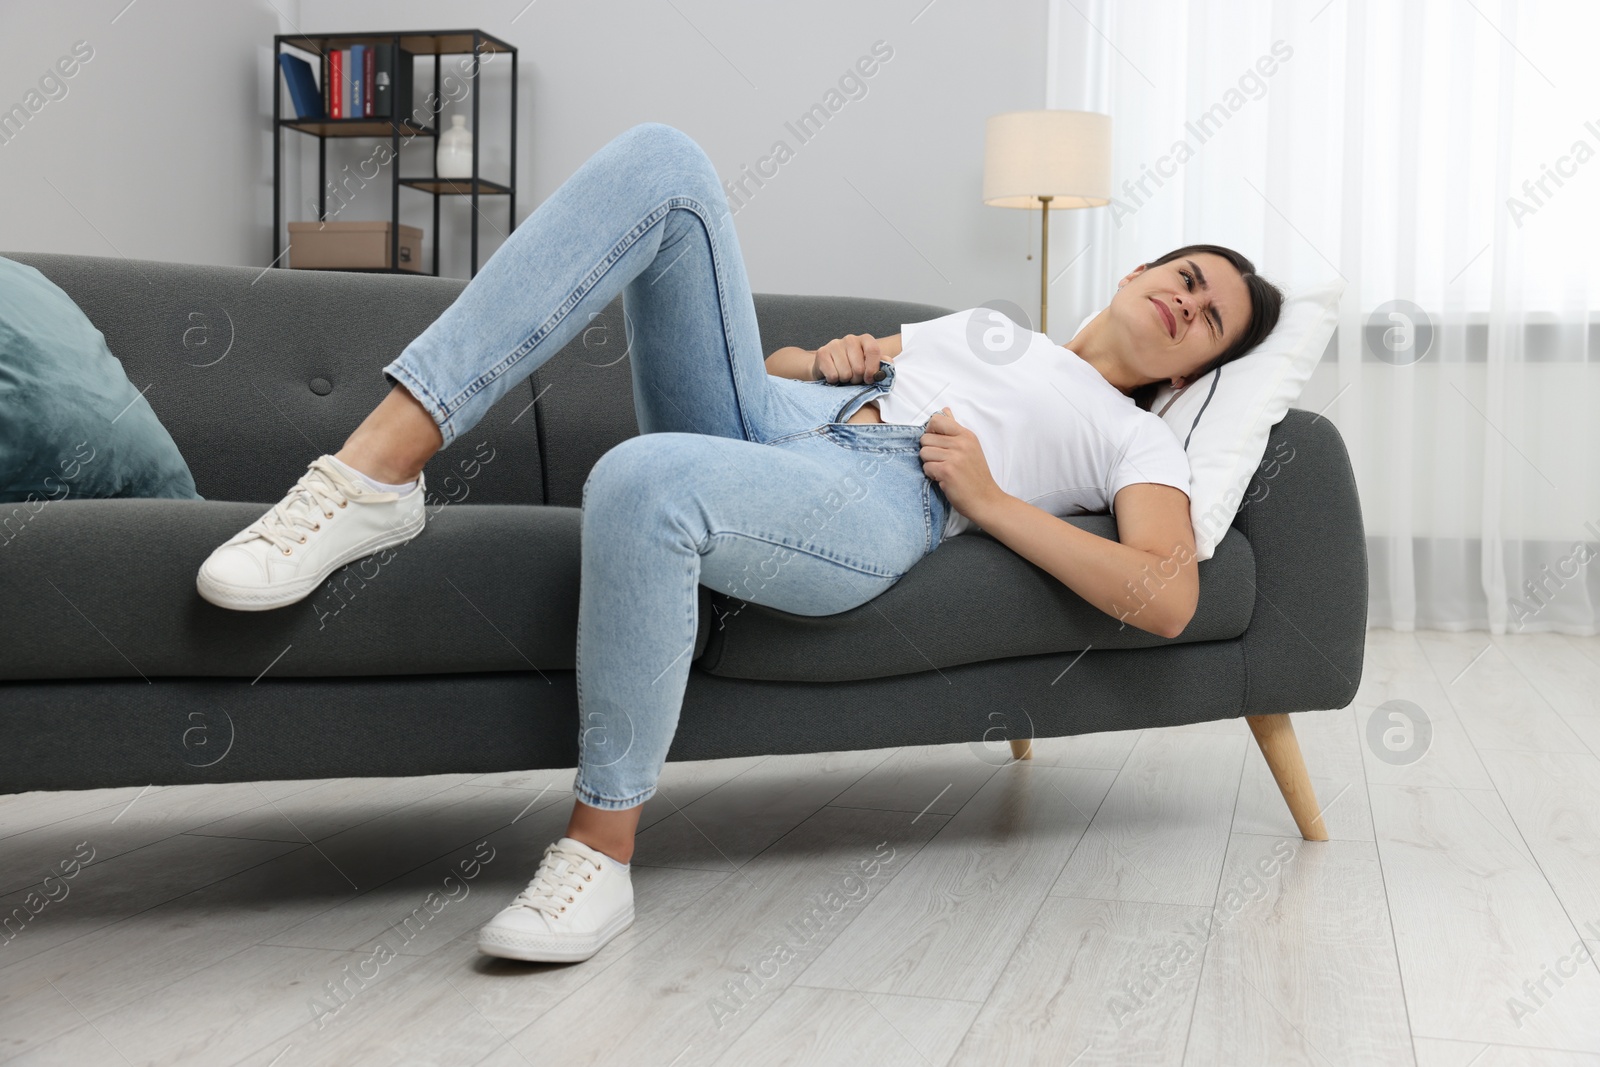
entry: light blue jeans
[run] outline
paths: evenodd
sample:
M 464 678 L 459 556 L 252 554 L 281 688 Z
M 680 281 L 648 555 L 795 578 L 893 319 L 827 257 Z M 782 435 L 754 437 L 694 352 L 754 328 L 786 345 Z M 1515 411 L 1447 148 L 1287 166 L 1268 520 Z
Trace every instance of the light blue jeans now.
M 518 226 L 448 309 L 385 368 L 385 379 L 401 384 L 434 416 L 446 448 L 622 293 L 629 342 L 634 403 L 641 433 L 614 446 L 593 467 L 583 487 L 577 685 L 581 721 L 575 795 L 586 804 L 609 811 L 635 807 L 652 796 L 676 728 L 697 631 L 699 583 L 748 602 L 807 616 L 831 615 L 866 603 L 888 589 L 941 541 L 950 503 L 922 468 L 919 453 L 926 424 L 846 424 L 847 416 L 894 385 L 894 363 L 883 360 L 884 381 L 841 386 L 769 376 L 748 282 L 724 192 L 712 163 L 694 140 L 670 125 L 644 122 L 604 145 Z

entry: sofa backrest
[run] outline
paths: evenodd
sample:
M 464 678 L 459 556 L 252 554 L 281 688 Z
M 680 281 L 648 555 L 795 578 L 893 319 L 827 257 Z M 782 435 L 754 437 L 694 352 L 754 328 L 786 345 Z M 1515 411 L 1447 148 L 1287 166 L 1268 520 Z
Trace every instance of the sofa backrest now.
M 110 257 L 4 253 L 41 271 L 71 297 L 105 337 L 109 348 L 172 436 L 206 499 L 274 503 L 318 454 L 334 452 L 389 389 L 380 370 L 447 307 L 467 284 L 464 280 L 369 273 L 188 265 Z M 620 296 L 572 341 L 427 465 L 430 498 L 457 503 L 580 505 L 583 481 L 601 455 L 638 431 Z M 847 333 L 894 334 L 903 323 L 935 318 L 953 310 L 929 304 L 864 298 L 756 293 L 754 299 L 764 355 L 790 344 L 812 349 Z

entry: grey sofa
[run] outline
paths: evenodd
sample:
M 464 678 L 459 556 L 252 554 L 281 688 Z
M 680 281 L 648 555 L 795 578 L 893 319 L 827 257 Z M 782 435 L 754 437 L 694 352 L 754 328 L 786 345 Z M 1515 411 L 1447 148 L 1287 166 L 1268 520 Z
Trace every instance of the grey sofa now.
M 387 560 L 352 563 L 301 604 L 265 613 L 232 613 L 201 600 L 193 585 L 198 564 L 220 543 L 276 502 L 316 455 L 333 451 L 388 389 L 379 369 L 448 305 L 465 282 L 424 277 L 194 266 L 110 258 L 15 253 L 60 285 L 93 321 L 179 445 L 205 501 L 69 498 L 0 509 L 0 792 L 194 782 L 493 771 L 575 766 L 577 717 L 574 667 L 581 489 L 590 467 L 614 444 L 637 433 L 620 300 L 427 467 L 430 518 L 424 533 Z M 1118 622 L 979 530 L 947 541 L 877 600 L 834 617 L 802 617 L 732 599 L 702 586 L 695 657 L 671 761 L 1007 739 L 1025 757 L 1029 738 L 1247 717 L 1305 835 L 1323 837 L 1287 712 L 1348 706 L 1361 675 L 1368 585 L 1362 516 L 1346 448 L 1331 422 L 1294 408 L 1274 429 L 1266 454 L 1291 458 L 1257 478 L 1215 557 L 1200 565 L 1200 607 L 1183 635 L 1169 640 Z M 885 335 L 953 309 L 872 298 L 756 295 L 764 352 L 790 344 L 812 348 L 851 331 Z M 1109 514 L 1068 520 L 1100 536 L 1116 537 Z

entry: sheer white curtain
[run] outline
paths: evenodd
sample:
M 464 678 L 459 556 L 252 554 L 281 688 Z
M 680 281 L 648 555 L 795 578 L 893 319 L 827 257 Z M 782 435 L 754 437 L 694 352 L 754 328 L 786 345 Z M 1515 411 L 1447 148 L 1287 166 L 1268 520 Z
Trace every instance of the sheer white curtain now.
M 1114 205 L 1052 216 L 1053 334 L 1064 342 L 1081 317 L 1104 305 L 1122 273 L 1179 245 L 1202 241 L 1235 247 L 1284 289 L 1340 275 L 1347 283 L 1337 335 L 1297 406 L 1322 413 L 1341 429 L 1357 473 L 1371 560 L 1370 625 L 1402 629 L 1600 632 L 1600 247 L 1600 4 L 1478 0 L 1175 2 L 1171 0 L 1051 0 L 1046 106 L 1104 111 L 1113 116 Z

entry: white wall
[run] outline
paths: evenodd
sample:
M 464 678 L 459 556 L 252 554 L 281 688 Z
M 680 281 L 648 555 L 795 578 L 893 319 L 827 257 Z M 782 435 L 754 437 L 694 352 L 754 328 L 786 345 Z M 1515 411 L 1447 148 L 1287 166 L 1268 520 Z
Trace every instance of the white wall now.
M 45 251 L 223 264 L 265 263 L 270 257 L 271 184 L 269 64 L 280 17 L 266 0 L 134 0 L 87 0 L 68 4 L 0 0 L 0 112 L 32 104 L 38 112 L 0 126 L 0 251 Z M 69 77 L 60 79 L 56 61 L 73 55 L 74 46 L 90 57 Z M 292 0 L 274 0 L 285 12 L 294 12 Z
M 0 177 L 10 203 L 30 206 L 0 215 L 0 249 L 37 249 L 262 266 L 271 258 L 271 38 L 274 33 L 478 27 L 520 48 L 518 219 L 526 216 L 593 152 L 635 122 L 662 121 L 683 129 L 703 145 L 725 179 L 735 177 L 784 138 L 796 152 L 736 213 L 736 225 L 754 290 L 912 299 L 959 308 L 1002 297 L 1036 312 L 1038 214 L 984 207 L 980 201 L 984 120 L 990 113 L 1045 105 L 1047 0 L 1015 0 L 979 5 L 948 0 L 906 0 L 868 5 L 831 0 L 803 5 L 707 0 L 559 3 L 338 0 L 234 0 L 225 6 L 196 0 L 143 0 L 47 6 L 0 0 L 0 103 L 18 100 L 55 59 L 79 39 L 91 40 L 96 55 L 72 80 L 67 98 L 47 104 L 0 154 Z M 784 125 L 822 98 L 881 39 L 894 53 L 813 139 L 803 145 Z M 505 64 L 484 67 L 482 163 L 488 176 L 504 175 Z M 316 194 L 314 140 L 296 135 L 291 148 L 288 218 L 310 219 L 304 202 Z M 466 201 L 452 198 L 443 216 L 442 273 L 466 276 Z M 359 191 L 338 218 L 387 218 L 390 194 L 382 180 Z M 483 255 L 496 248 L 506 224 L 503 205 L 484 200 Z M 402 189 L 402 221 L 432 231 L 429 199 Z M 330 142 L 330 173 L 369 154 L 374 142 Z M 420 142 L 402 158 L 403 174 L 428 173 L 427 149 Z M 1053 274 L 1071 233 L 1058 212 L 1052 234 Z M 1071 310 L 1061 306 L 1052 321 L 1058 332 Z

